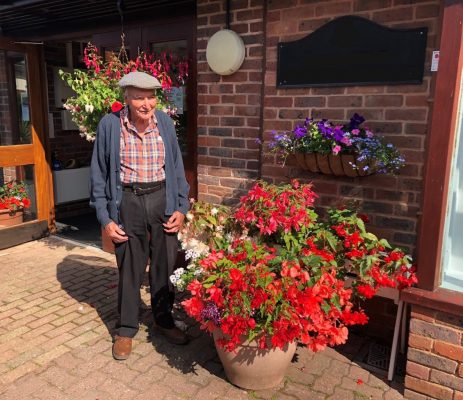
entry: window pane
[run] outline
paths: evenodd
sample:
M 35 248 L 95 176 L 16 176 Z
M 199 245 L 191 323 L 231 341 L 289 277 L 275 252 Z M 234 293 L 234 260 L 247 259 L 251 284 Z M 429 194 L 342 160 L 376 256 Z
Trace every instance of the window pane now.
M 179 145 L 182 152 L 183 156 L 187 156 L 188 152 L 187 141 L 187 106 L 186 85 L 178 87 L 173 87 L 168 91 L 166 93 L 170 103 L 176 108 L 176 116 L 173 117 L 176 127 L 176 129 Z M 183 59 L 187 59 L 188 54 L 187 49 L 187 40 L 178 40 L 176 41 L 161 42 L 155 43 L 151 43 L 151 52 L 157 55 L 159 55 L 165 52 L 173 57 L 174 60 L 178 58 Z
M 26 60 L 25 54 L 8 51 L 0 51 L 0 145 L 5 145 L 28 144 L 32 143 L 31 132 L 29 97 L 27 77 Z
M 34 165 L 25 165 L 27 166 L 4 167 L 0 167 L 0 229 L 5 228 L 23 222 L 34 220 L 37 218 L 36 193 L 34 181 Z
M 452 162 L 451 173 L 449 183 L 448 203 L 443 242 L 443 258 L 442 262 L 443 266 L 442 287 L 454 290 L 463 291 L 463 191 L 463 97 L 462 86 L 460 93 L 460 103 L 458 109 L 456 132 L 455 151 Z

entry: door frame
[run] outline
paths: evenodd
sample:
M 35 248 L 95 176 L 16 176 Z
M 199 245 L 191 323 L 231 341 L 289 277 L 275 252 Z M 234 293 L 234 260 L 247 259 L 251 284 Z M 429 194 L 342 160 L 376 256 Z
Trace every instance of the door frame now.
M 54 228 L 54 210 L 52 176 L 50 165 L 50 149 L 48 135 L 48 110 L 46 102 L 46 81 L 45 66 L 42 46 L 35 44 L 16 43 L 12 38 L 0 37 L 0 50 L 20 52 L 26 54 L 27 68 L 27 81 L 28 85 L 32 143 L 28 144 L 5 146 L 0 146 L 0 167 L 11 167 L 34 164 L 34 182 L 36 195 L 37 215 L 36 219 L 17 226 L 0 229 L 0 249 L 9 247 L 42 237 Z

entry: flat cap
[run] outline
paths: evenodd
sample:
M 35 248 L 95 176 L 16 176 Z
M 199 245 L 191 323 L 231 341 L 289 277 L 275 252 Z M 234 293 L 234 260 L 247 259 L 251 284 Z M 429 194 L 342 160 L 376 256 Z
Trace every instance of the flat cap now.
M 143 72 L 138 71 L 134 71 L 127 74 L 122 77 L 119 82 L 119 86 L 122 88 L 130 87 L 134 87 L 142 89 L 155 89 L 163 87 L 158 80 L 153 76 Z

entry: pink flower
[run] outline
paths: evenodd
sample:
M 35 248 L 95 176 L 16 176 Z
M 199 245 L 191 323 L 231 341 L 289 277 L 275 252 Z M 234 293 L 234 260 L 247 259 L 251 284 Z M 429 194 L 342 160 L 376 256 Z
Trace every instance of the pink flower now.
M 332 149 L 333 154 L 336 155 L 341 151 L 341 146 L 337 145 Z
M 354 129 L 351 131 L 352 135 L 357 136 L 360 132 L 360 130 L 358 129 Z

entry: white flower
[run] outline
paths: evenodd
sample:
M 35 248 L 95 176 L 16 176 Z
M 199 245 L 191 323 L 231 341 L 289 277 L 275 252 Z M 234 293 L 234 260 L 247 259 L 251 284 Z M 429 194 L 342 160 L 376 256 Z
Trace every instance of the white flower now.
M 215 207 L 214 206 L 211 210 L 211 214 L 214 215 L 216 215 L 218 213 L 218 209 Z
M 193 220 L 194 217 L 193 214 L 188 212 L 186 215 L 187 220 L 189 221 Z
M 174 271 L 174 275 L 178 278 L 180 278 L 183 273 L 185 272 L 184 268 L 179 268 Z
M 85 111 L 89 113 L 92 113 L 94 109 L 94 106 L 90 104 L 86 104 L 85 107 Z

